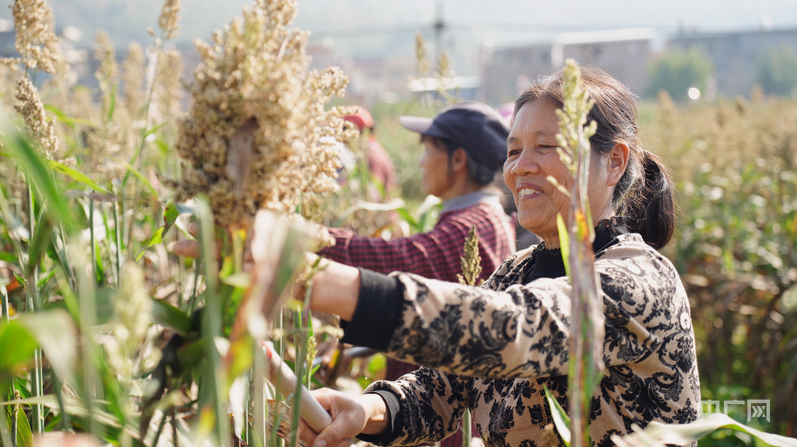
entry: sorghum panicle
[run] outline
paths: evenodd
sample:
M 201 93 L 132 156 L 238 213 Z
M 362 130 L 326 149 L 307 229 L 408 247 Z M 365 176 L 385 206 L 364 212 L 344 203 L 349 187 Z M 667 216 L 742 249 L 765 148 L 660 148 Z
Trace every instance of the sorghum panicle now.
M 32 83 L 25 78 L 17 80 L 17 87 L 15 96 L 17 100 L 15 107 L 16 111 L 22 116 L 31 135 L 41 146 L 44 151 L 45 155 L 48 159 L 53 159 L 56 155 L 58 147 L 58 143 L 55 133 L 53 121 L 47 119 L 42 102 L 39 97 L 38 91 Z
M 177 22 L 179 17 L 180 5 L 180 0 L 165 0 L 162 9 L 162 11 L 159 17 L 158 25 L 162 30 L 164 39 L 170 40 L 176 37 L 179 33 L 180 26 Z
M 54 17 L 51 9 L 44 0 L 16 0 L 11 7 L 14 19 L 16 34 L 15 48 L 22 57 L 21 62 L 32 69 L 40 69 L 50 73 L 65 74 L 66 66 L 59 45 L 59 40 L 54 33 Z
M 177 150 L 184 161 L 183 176 L 178 188 L 182 196 L 208 194 L 218 224 L 248 226 L 257 210 L 263 208 L 286 214 L 293 213 L 303 198 L 333 190 L 340 159 L 334 147 L 343 132 L 342 111 L 335 109 L 326 112 L 325 107 L 332 95 L 342 96 L 348 79 L 337 69 L 307 72 L 308 60 L 304 48 L 308 33 L 288 28 L 296 13 L 295 0 L 261 1 L 243 12 L 243 19 L 236 19 L 222 31 L 215 32 L 212 43 L 195 42 L 203 62 L 194 70 L 195 82 L 191 85 L 192 105 L 189 116 L 181 122 Z

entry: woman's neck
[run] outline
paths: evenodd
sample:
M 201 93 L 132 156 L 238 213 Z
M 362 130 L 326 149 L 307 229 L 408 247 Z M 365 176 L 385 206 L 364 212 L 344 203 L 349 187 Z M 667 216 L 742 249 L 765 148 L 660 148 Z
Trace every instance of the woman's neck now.
M 536 234 L 545 244 L 546 248 L 553 249 L 560 248 L 560 240 L 559 233 L 558 232 L 551 234 Z M 598 217 L 593 219 L 593 228 L 597 227 L 602 220 L 613 218 L 615 214 L 612 208 L 605 208 Z

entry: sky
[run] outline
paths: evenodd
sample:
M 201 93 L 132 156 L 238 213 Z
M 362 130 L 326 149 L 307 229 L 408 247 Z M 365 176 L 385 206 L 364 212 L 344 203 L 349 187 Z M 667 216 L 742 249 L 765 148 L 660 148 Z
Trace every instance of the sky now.
M 491 44 L 496 48 L 521 45 L 528 42 L 550 40 L 556 33 L 630 27 L 655 27 L 665 35 L 684 30 L 703 32 L 760 29 L 763 19 L 774 28 L 797 28 L 797 0 L 559 0 L 553 1 L 519 0 L 299 0 L 296 26 L 312 32 L 311 42 L 325 45 L 335 53 L 359 59 L 412 58 L 415 31 L 423 31 L 429 43 L 434 41 L 432 26 L 440 10 L 446 27 L 441 40 L 442 49 L 453 56 L 455 70 L 458 62 L 483 45 Z M 90 47 L 93 35 L 99 27 L 108 30 L 117 46 L 126 46 L 132 39 L 147 44 L 146 26 L 156 26 L 162 0 L 47 0 L 55 12 L 58 26 L 73 25 L 84 31 L 83 45 Z M 208 39 L 213 29 L 225 26 L 250 0 L 182 0 L 180 43 L 186 43 L 197 37 Z M 0 18 L 11 19 L 10 0 L 1 0 Z

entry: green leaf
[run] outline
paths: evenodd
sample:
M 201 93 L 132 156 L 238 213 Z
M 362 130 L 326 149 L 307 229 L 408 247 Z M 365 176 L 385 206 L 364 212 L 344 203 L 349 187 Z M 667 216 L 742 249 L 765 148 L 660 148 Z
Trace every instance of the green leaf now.
M 33 338 L 44 351 L 53 370 L 63 382 L 72 379 L 72 371 L 74 371 L 77 357 L 77 332 L 74 322 L 68 313 L 63 310 L 51 310 L 34 313 L 25 313 L 15 320 L 20 326 L 25 328 L 28 335 Z
M 108 121 L 111 121 L 113 117 L 115 111 L 116 103 L 116 91 L 117 90 L 113 89 L 111 91 L 109 108 L 107 118 Z
M 39 156 L 38 152 L 27 138 L 17 132 L 12 135 L 5 135 L 7 146 L 21 161 L 29 175 L 32 182 L 35 186 L 34 190 L 41 193 L 47 202 L 47 216 L 54 224 L 61 223 L 68 233 L 77 228 L 68 201 L 57 187 L 51 176 L 51 172 Z
M 21 397 L 23 398 L 27 398 L 31 397 L 31 392 L 19 378 L 15 378 L 13 383 L 15 384 L 13 385 L 15 390 L 19 391 Z
M 246 289 L 251 283 L 251 275 L 246 272 L 241 272 L 233 274 L 220 278 L 222 283 L 238 288 Z
M 566 227 L 566 225 L 562 217 L 561 213 L 557 213 L 557 225 L 559 233 L 560 245 L 560 250 L 567 276 L 570 277 L 569 254 L 569 233 Z
M 54 106 L 49 104 L 44 106 L 45 110 L 49 111 L 54 114 L 57 118 L 57 122 L 63 123 L 67 125 L 73 129 L 75 124 L 80 124 L 89 126 L 94 127 L 95 125 L 92 121 L 76 118 L 71 118 L 65 115 L 61 110 Z
M 40 220 L 35 229 L 35 233 L 29 246 L 29 255 L 28 264 L 25 270 L 25 275 L 30 275 L 39 263 L 42 256 L 51 243 L 51 236 L 53 229 L 52 223 L 48 220 Z
M 405 208 L 401 208 L 396 210 L 400 218 L 410 226 L 413 232 L 413 233 L 417 233 L 422 232 L 421 227 L 415 219 L 411 215 Z
M 553 418 L 555 427 L 565 445 L 569 447 L 571 440 L 571 434 L 569 429 L 570 423 L 570 418 L 558 402 L 550 393 L 546 385 L 544 387 L 545 395 Z
M 149 190 L 152 195 L 157 198 L 157 193 L 155 189 L 148 180 L 142 173 L 129 163 L 119 158 L 115 157 L 114 156 L 113 160 L 122 165 L 132 174 L 140 180 Z
M 37 344 L 35 340 L 29 333 L 23 325 L 19 324 L 19 318 L 6 324 L 0 325 L 0 350 L 3 354 L 0 357 L 0 381 L 7 380 L 16 375 L 21 373 L 32 363 Z
M 101 253 L 98 244 L 95 239 L 95 258 L 94 260 L 95 264 L 96 280 L 98 285 L 104 284 L 106 276 L 104 269 L 103 263 L 101 257 Z
M 40 289 L 55 275 L 55 269 L 51 269 L 43 275 L 40 276 L 37 282 L 37 288 Z
M 9 263 L 16 264 L 18 260 L 16 256 L 9 252 L 0 252 L 0 261 L 8 262 Z
M 165 121 L 146 131 L 144 136 L 145 138 L 150 135 L 153 134 L 165 126 L 168 122 L 168 120 Z
M 181 213 L 178 209 L 174 201 L 169 201 L 165 209 L 163 214 L 165 225 L 168 232 L 168 227 L 171 227 L 175 222 Z
M 60 163 L 53 160 L 46 160 L 50 167 L 50 168 L 57 172 L 67 175 L 74 180 L 91 188 L 97 192 L 110 195 L 110 192 L 103 188 L 84 174 Z
M 33 440 L 31 427 L 26 414 L 24 410 L 20 408 L 16 415 L 17 437 L 16 441 L 18 446 L 31 447 L 33 446 Z M 14 408 L 10 407 L 7 415 L 9 425 L 10 427 L 15 416 L 12 416 L 14 412 Z
M 637 426 L 633 426 L 635 433 L 621 437 L 616 435 L 612 436 L 612 440 L 619 447 L 634 447 L 663 446 L 667 444 L 686 445 L 707 435 L 719 429 L 724 428 L 752 435 L 758 440 L 771 446 L 782 447 L 797 447 L 797 439 L 764 432 L 742 424 L 722 413 L 712 413 L 700 417 L 697 421 L 687 424 L 665 424 L 655 421 L 651 422 L 644 431 Z
M 177 220 L 180 214 L 177 207 L 173 201 L 170 201 L 165 208 L 163 216 L 164 220 L 164 225 L 155 232 L 147 244 L 136 257 L 136 261 L 138 262 L 148 248 L 152 246 L 163 242 L 163 239 L 165 235 Z
M 57 395 L 45 395 L 43 396 L 0 402 L 0 407 L 5 406 L 9 406 L 18 404 L 30 406 L 35 405 L 42 405 L 56 411 L 60 411 Z M 79 417 L 88 417 L 88 412 L 83 402 L 76 398 L 68 396 L 63 396 L 66 411 L 71 415 Z M 99 409 L 96 404 L 93 409 L 93 416 L 96 421 L 103 425 L 115 428 L 121 428 L 118 419 L 112 415 Z
M 368 376 L 374 378 L 377 374 L 379 372 L 387 367 L 387 361 L 386 357 L 382 354 L 377 353 L 370 360 L 367 365 Z
M 166 227 L 164 226 L 157 229 L 150 239 L 146 246 L 140 251 L 136 258 L 137 263 L 144 254 L 148 248 L 152 246 L 163 242 L 163 234 Z
M 180 334 L 184 335 L 191 331 L 192 326 L 190 317 L 179 309 L 164 301 L 153 299 L 152 316 L 154 322 L 174 330 Z

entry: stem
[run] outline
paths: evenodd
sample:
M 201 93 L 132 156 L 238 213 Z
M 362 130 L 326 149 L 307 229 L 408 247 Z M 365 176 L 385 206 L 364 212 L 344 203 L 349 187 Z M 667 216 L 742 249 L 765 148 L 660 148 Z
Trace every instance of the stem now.
M 156 447 L 158 443 L 160 437 L 162 433 L 164 427 L 167 421 L 166 413 L 162 413 L 162 419 L 159 424 L 158 429 L 156 433 L 152 443 L 152 447 Z
M 1 187 L 0 189 L 0 212 L 2 212 L 4 222 L 5 222 L 6 231 L 17 255 L 17 262 L 20 267 L 24 266 L 25 260 L 24 254 L 20 242 L 15 236 L 11 234 L 9 227 L 11 220 L 11 215 L 6 198 Z
M 472 433 L 471 413 L 469 409 L 466 409 L 463 415 L 462 423 L 463 441 L 463 447 L 471 447 Z
M 96 259 L 95 239 L 94 210 L 94 200 L 93 195 L 90 198 L 89 217 L 89 221 L 91 252 L 91 258 L 90 262 L 93 280 L 97 282 Z
M 70 419 L 69 415 L 66 410 L 65 405 L 63 398 L 63 389 L 62 384 L 56 374 L 52 375 L 54 381 L 55 389 L 60 411 L 61 417 L 61 422 L 62 430 L 65 432 L 69 431 L 70 427 Z
M 173 447 L 179 447 L 178 434 L 176 419 L 176 410 L 174 406 L 172 406 L 171 409 L 171 423 L 172 429 Z
M 295 389 L 293 395 L 291 426 L 291 433 L 290 446 L 296 446 L 298 433 L 299 423 L 301 416 L 301 397 L 303 390 L 302 381 L 301 379 L 304 375 L 304 366 L 306 355 L 306 346 L 307 341 L 305 332 L 302 330 L 302 320 L 300 311 L 294 311 L 294 325 L 297 330 L 296 335 L 298 339 L 295 339 L 296 352 L 294 372 L 297 378 Z
M 84 373 L 83 374 L 83 397 L 87 410 L 87 416 L 89 424 L 89 433 L 101 436 L 99 425 L 94 417 L 94 407 L 92 397 L 95 384 L 95 377 L 92 359 L 96 353 L 92 350 L 91 332 L 96 322 L 96 298 L 95 294 L 96 282 L 96 276 L 91 278 L 85 269 L 78 269 L 79 274 L 78 285 L 80 312 L 80 330 L 82 335 L 81 350 Z M 85 259 L 85 245 L 77 250 L 76 256 Z
M 266 369 L 268 367 L 259 344 L 255 342 L 254 355 L 254 363 L 253 367 L 254 371 L 253 377 L 254 383 L 254 394 L 253 437 L 249 441 L 249 445 L 259 445 L 264 446 L 268 439 L 266 424 L 266 394 L 264 377 L 268 377 Z
M 3 322 L 8 324 L 10 320 L 10 310 L 7 290 L 4 283 L 0 280 L 0 299 L 2 300 L 0 304 L 0 316 L 2 316 Z
M 197 290 L 201 268 L 201 263 L 199 260 L 195 260 L 195 274 L 194 278 L 193 291 L 189 301 L 189 306 L 188 313 L 190 316 L 193 312 L 196 304 L 197 298 Z
M 122 260 L 121 253 L 122 249 L 121 244 L 121 231 L 119 215 L 119 211 L 117 207 L 117 203 L 114 199 L 113 204 L 113 211 L 115 234 L 116 256 L 116 284 L 118 288 L 121 283 L 121 278 Z
M 39 397 L 43 395 L 42 376 L 43 376 L 42 365 L 42 351 L 38 347 L 34 352 L 34 368 L 32 372 L 32 377 L 31 390 L 34 397 Z M 37 312 L 39 305 L 37 283 L 37 279 L 38 265 L 36 265 L 27 277 L 26 292 L 28 300 L 28 306 L 27 311 Z M 35 232 L 36 225 L 35 220 L 35 202 L 33 194 L 32 184 L 28 181 L 28 206 L 29 228 L 31 240 Z M 33 406 L 33 433 L 44 433 L 43 408 L 41 404 L 37 404 Z

